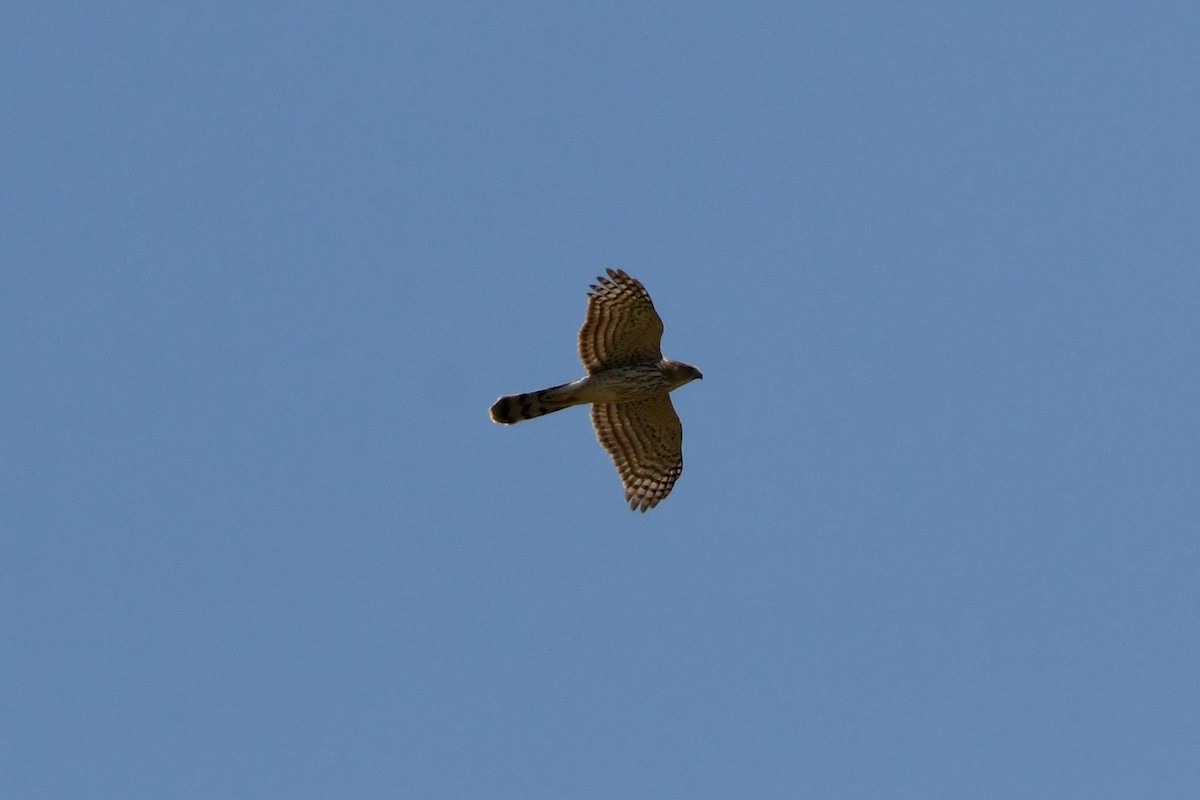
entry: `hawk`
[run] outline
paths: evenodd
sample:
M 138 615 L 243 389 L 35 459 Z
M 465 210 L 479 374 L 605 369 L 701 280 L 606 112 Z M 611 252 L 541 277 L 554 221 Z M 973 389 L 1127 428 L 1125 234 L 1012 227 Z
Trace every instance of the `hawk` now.
M 578 336 L 579 355 L 588 374 L 580 380 L 534 392 L 500 397 L 489 411 L 494 422 L 509 425 L 577 405 L 592 403 L 591 416 L 598 440 L 611 457 L 625 488 L 625 499 L 633 509 L 643 512 L 654 507 L 669 494 L 682 472 L 682 426 L 668 393 L 703 376 L 696 367 L 662 357 L 660 343 L 664 327 L 643 284 L 623 271 L 610 269 L 590 288 L 586 318 Z

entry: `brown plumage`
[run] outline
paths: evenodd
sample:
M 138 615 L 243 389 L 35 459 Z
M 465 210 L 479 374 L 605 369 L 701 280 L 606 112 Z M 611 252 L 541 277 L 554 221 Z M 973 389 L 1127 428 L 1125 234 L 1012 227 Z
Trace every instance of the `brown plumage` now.
M 492 420 L 501 424 L 513 424 L 567 408 L 574 405 L 569 395 L 565 396 L 558 395 L 565 385 L 532 392 L 500 397 L 490 409 Z
M 634 510 L 647 511 L 668 495 L 682 471 L 682 427 L 668 393 L 702 376 L 694 366 L 662 358 L 660 346 L 663 325 L 644 286 L 623 271 L 610 269 L 590 289 L 586 319 L 579 333 L 579 354 L 588 375 L 574 382 L 529 393 L 500 397 L 491 408 L 491 419 L 500 424 L 513 424 L 579 404 L 593 403 L 592 418 L 598 440 L 609 453 L 626 489 L 624 496 Z

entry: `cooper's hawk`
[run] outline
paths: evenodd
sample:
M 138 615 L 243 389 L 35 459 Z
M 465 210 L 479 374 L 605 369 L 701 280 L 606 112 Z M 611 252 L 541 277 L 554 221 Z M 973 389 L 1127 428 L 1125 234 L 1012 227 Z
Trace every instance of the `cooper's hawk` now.
M 589 375 L 576 381 L 536 392 L 500 397 L 489 411 L 494 422 L 508 425 L 576 405 L 592 403 L 592 421 L 600 444 L 608 451 L 625 486 L 625 498 L 634 510 L 647 511 L 668 495 L 682 471 L 682 427 L 668 393 L 702 376 L 694 366 L 662 358 L 660 347 L 663 325 L 643 284 L 620 270 L 609 269 L 588 294 L 587 316 L 579 334 L 579 355 Z

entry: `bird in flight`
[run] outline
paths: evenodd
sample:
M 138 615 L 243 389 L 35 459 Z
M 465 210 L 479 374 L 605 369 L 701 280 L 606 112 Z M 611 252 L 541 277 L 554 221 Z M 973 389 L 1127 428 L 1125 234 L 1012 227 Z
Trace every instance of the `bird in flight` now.
M 489 411 L 494 422 L 509 425 L 577 405 L 592 404 L 591 416 L 598 440 L 611 457 L 625 488 L 625 498 L 632 508 L 643 512 L 654 507 L 669 494 L 682 472 L 682 426 L 668 393 L 703 376 L 694 366 L 664 358 L 661 353 L 662 322 L 644 286 L 623 271 L 610 269 L 589 291 L 587 313 L 578 338 L 579 355 L 588 374 L 579 380 L 534 392 L 500 397 Z

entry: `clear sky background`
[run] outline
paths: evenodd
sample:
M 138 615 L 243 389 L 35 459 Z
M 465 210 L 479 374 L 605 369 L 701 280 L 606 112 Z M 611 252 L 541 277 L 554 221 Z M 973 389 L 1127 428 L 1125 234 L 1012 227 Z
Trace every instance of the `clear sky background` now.
M 364 3 L 16 3 L 0 11 L 0 796 L 7 798 L 1060 798 L 1195 797 L 1200 788 L 1200 18 L 1196 3 Z M 706 377 L 673 395 L 685 429 L 685 473 L 670 498 L 646 515 L 631 513 L 583 408 L 506 429 L 487 418 L 495 397 L 581 376 L 575 346 L 588 284 L 610 264 L 643 280 L 666 323 L 665 354 L 698 365 Z

